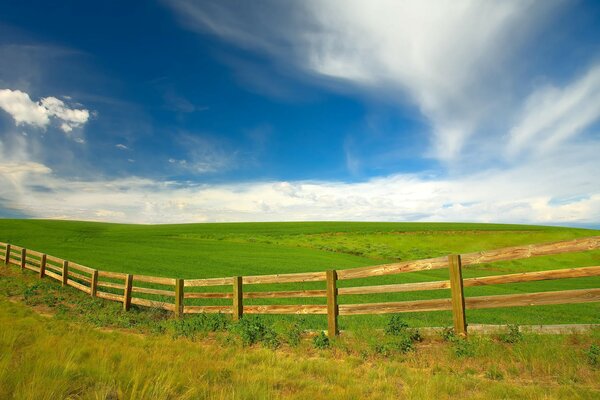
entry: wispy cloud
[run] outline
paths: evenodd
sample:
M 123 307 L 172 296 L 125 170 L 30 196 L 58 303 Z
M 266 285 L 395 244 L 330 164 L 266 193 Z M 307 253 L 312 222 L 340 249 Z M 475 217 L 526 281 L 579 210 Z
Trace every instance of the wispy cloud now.
M 307 1 L 284 5 L 276 1 L 261 1 L 261 7 L 221 1 L 168 0 L 168 4 L 177 12 L 185 26 L 194 30 L 211 32 L 242 47 L 260 51 L 272 57 L 276 63 L 288 65 L 315 77 L 317 82 L 335 86 L 335 81 L 353 85 L 358 89 L 396 99 L 399 103 L 406 100 L 413 103 L 427 118 L 431 126 L 430 138 L 431 142 L 430 155 L 448 161 L 456 159 L 470 138 L 483 130 L 487 135 L 499 125 L 493 116 L 508 111 L 501 90 L 513 83 L 513 74 L 498 73 L 508 71 L 519 54 L 519 49 L 530 41 L 537 27 L 544 24 L 561 3 L 556 1 L 490 1 L 468 0 L 445 2 L 416 0 L 412 1 L 377 0 L 368 2 L 354 0 Z M 269 9 L 268 17 L 262 9 Z
M 581 133 L 592 124 L 600 119 L 600 64 L 594 65 L 587 73 L 562 87 L 547 85 L 539 88 L 529 95 L 519 119 L 510 132 L 507 151 L 510 156 L 515 156 L 527 150 L 536 153 L 545 152 L 554 147 Z

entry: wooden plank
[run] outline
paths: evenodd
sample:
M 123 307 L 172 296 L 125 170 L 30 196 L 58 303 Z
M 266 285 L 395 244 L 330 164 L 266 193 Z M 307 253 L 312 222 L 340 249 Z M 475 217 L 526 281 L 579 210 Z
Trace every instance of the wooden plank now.
M 136 275 L 138 274 L 134 275 L 134 281 L 139 281 L 143 282 L 159 284 L 172 286 L 176 284 L 176 279 L 172 278 L 157 277 L 142 275 Z
M 326 297 L 327 295 L 326 290 L 298 290 L 296 291 L 275 291 L 253 292 L 244 292 L 243 296 L 250 299 L 273 298 L 291 298 Z
M 125 289 L 125 285 L 117 283 L 111 282 L 101 281 L 99 280 L 97 284 L 97 286 L 102 287 L 113 288 L 123 290 Z
M 126 279 L 128 275 L 124 273 L 114 272 L 113 272 L 98 270 L 99 277 L 113 278 L 116 279 Z
M 592 302 L 600 302 L 600 289 L 579 289 L 575 290 L 544 292 L 521 294 L 501 295 L 470 297 L 465 299 L 466 309 L 477 309 L 524 306 L 563 304 L 572 304 Z
M 600 276 L 600 266 L 587 267 L 553 270 L 528 272 L 495 276 L 491 276 L 463 279 L 463 287 L 469 287 L 498 284 L 503 284 L 558 279 Z M 450 280 L 438 281 L 369 286 L 365 286 L 346 288 L 338 288 L 338 295 L 344 295 L 373 294 L 403 292 L 448 289 L 450 288 Z
M 96 270 L 95 269 L 92 273 L 90 285 L 90 294 L 92 297 L 96 297 L 97 290 L 98 284 L 98 271 Z
M 133 275 L 127 273 L 125 281 L 125 285 L 123 297 L 123 307 L 124 311 L 128 311 L 130 309 L 131 301 L 131 291 L 132 287 Z
M 109 293 L 97 290 L 96 297 L 118 302 L 122 302 L 123 301 L 123 297 L 121 295 L 117 295 L 112 293 Z
M 46 273 L 46 266 L 47 262 L 46 259 L 46 254 L 42 254 L 40 264 L 40 271 L 39 275 L 40 279 L 44 277 Z
M 62 265 L 64 259 L 59 258 L 51 255 L 47 255 L 47 260 L 53 262 L 57 263 L 58 265 Z
M 600 266 L 593 266 L 589 267 L 585 267 L 543 271 L 538 271 L 496 276 L 490 276 L 464 279 L 463 282 L 464 287 L 470 287 L 486 285 L 514 283 L 535 281 L 585 277 L 600 276 Z
M 27 250 L 27 255 L 30 256 L 35 256 L 39 258 L 41 258 L 43 254 L 43 253 L 34 250 L 28 249 Z
M 244 314 L 327 314 L 327 305 L 248 305 L 244 307 Z
M 70 263 L 69 266 L 69 274 L 68 272 L 69 277 L 71 277 L 82 280 L 88 283 L 92 282 L 91 281 L 91 278 L 87 276 L 74 272 L 71 269 L 72 265 Z
M 243 303 L 243 278 L 239 276 L 233 277 L 233 301 L 232 308 L 233 320 L 236 321 L 242 318 L 244 308 Z
M 232 310 L 231 306 L 184 306 L 184 314 L 203 313 L 218 313 L 231 314 Z
M 454 331 L 457 335 L 466 336 L 467 332 L 467 328 L 465 310 L 465 304 L 463 286 L 461 263 L 461 259 L 460 255 L 451 255 L 448 257 L 451 292 L 453 321 L 454 325 Z
M 338 288 L 338 294 L 341 295 L 377 294 L 384 293 L 407 292 L 427 290 L 450 289 L 450 281 L 432 281 L 430 282 L 423 282 L 399 284 L 380 285 L 370 286 L 364 286 L 345 288 Z
M 186 279 L 184 282 L 184 287 L 191 287 L 214 286 L 218 286 L 231 285 L 234 278 L 228 277 L 226 278 L 216 278 L 194 279 Z
M 68 275 L 68 261 L 66 260 L 63 261 L 62 274 L 62 286 L 66 286 L 67 285 Z
M 90 294 L 90 288 L 73 280 L 69 279 L 68 278 L 67 283 L 68 285 L 73 287 L 86 293 Z
M 39 273 L 39 267 L 32 265 L 28 263 L 25 263 L 23 268 L 26 269 Z
M 412 301 L 377 303 L 355 304 L 341 304 L 338 306 L 340 315 L 376 314 L 398 313 L 409 312 L 420 312 L 431 311 L 452 310 L 451 298 L 445 299 L 421 300 Z
M 157 295 L 175 297 L 177 292 L 169 290 L 155 289 L 142 287 L 132 286 L 132 292 L 135 293 L 139 293 L 152 294 Z M 135 276 L 134 279 L 135 281 Z
M 447 257 L 437 257 L 428 259 L 411 261 L 373 266 L 356 268 L 352 269 L 338 270 L 337 273 L 338 280 L 342 280 L 362 278 L 395 274 L 436 269 L 446 268 L 448 265 Z
M 328 336 L 332 337 L 339 335 L 338 322 L 338 318 L 339 312 L 337 298 L 337 275 L 335 270 L 331 270 L 326 272 L 327 282 L 327 286 L 326 290 L 327 296 L 327 304 L 328 326 Z
M 565 253 L 586 251 L 600 249 L 600 236 L 589 237 L 571 240 L 548 243 L 536 244 L 491 250 L 461 255 L 463 266 L 477 264 L 511 260 L 522 259 L 538 256 L 552 255 Z
M 76 269 L 80 271 L 86 272 L 90 274 L 94 271 L 94 269 L 86 266 L 80 265 L 82 264 L 75 263 L 71 261 L 70 264 L 69 263 L 71 269 Z
M 54 265 L 48 262 L 46 262 L 46 267 L 47 271 L 49 269 L 58 273 L 62 273 L 62 266 L 60 267 Z
M 171 311 L 175 311 L 176 307 L 175 305 L 169 303 L 163 302 L 144 299 L 133 297 L 131 299 L 131 304 L 148 307 L 151 308 L 157 308 L 166 310 Z
M 31 264 L 34 265 L 39 266 L 40 262 L 40 260 L 32 257 L 30 257 L 29 253 L 29 249 L 26 258 L 26 262 Z
M 11 245 L 11 249 L 13 252 L 17 252 L 20 253 L 22 250 L 24 248 L 13 244 Z
M 47 271 L 46 270 L 45 275 L 62 282 L 62 276 L 51 271 Z
M 245 276 L 243 278 L 243 284 L 257 284 L 280 283 L 309 282 L 326 281 L 326 272 L 307 272 L 305 273 L 279 274 L 267 275 Z
M 175 301 L 174 310 L 175 314 L 179 317 L 181 317 L 183 313 L 184 303 L 184 283 L 183 279 L 177 279 L 175 285 Z
M 228 293 L 206 292 L 187 292 L 183 295 L 185 299 L 232 299 L 233 297 L 233 293 Z

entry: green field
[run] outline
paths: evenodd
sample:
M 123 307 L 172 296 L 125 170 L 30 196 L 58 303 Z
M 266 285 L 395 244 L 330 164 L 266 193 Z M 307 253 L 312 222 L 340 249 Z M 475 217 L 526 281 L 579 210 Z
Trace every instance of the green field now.
M 178 225 L 133 225 L 41 220 L 0 220 L 0 241 L 13 243 L 103 270 L 182 278 L 194 278 L 283 273 L 340 269 L 505 247 L 598 235 L 600 231 L 567 228 L 515 225 L 442 223 L 359 223 L 337 222 L 194 224 Z M 600 323 L 600 304 L 589 304 L 528 307 L 468 311 L 468 323 L 522 324 Z M 600 265 L 600 251 L 594 251 L 466 267 L 463 276 L 470 277 L 529 271 Z M 600 277 L 490 286 L 464 289 L 467 296 L 560 290 L 600 287 Z M 425 272 L 339 282 L 339 287 L 447 279 L 447 270 Z M 340 297 L 340 303 L 376 302 L 449 297 L 448 290 L 405 293 Z M 451 326 L 450 312 L 407 313 L 405 319 L 413 326 Z M 385 316 L 349 316 L 340 318 L 340 329 L 358 329 L 366 326 L 382 327 L 386 320 Z M 292 288 L 324 288 L 324 282 L 302 284 L 256 285 L 251 290 L 286 290 Z M 326 299 L 256 299 L 246 304 L 324 303 Z M 320 329 L 326 327 L 325 316 L 311 316 L 302 318 L 307 328 Z M 193 304 L 228 304 L 223 300 L 192 300 Z M 293 319 L 297 316 L 274 316 L 269 318 Z

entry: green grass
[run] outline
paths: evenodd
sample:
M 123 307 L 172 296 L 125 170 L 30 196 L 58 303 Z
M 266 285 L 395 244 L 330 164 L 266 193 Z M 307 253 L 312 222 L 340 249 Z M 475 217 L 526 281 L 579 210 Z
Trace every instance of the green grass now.
M 600 330 L 586 334 L 539 336 L 526 333 L 517 343 L 508 344 L 492 336 L 471 336 L 468 342 L 445 342 L 438 336 L 429 337 L 409 349 L 379 345 L 384 338 L 363 332 L 367 336 L 349 336 L 333 340 L 329 346 L 320 351 L 307 339 L 294 347 L 283 345 L 275 351 L 258 345 L 248 347 L 230 339 L 227 334 L 208 335 L 200 341 L 164 334 L 139 335 L 131 331 L 95 329 L 96 325 L 84 320 L 73 322 L 61 315 L 41 316 L 22 304 L 7 301 L 5 296 L 0 294 L 0 378 L 0 398 L 7 399 L 305 399 L 337 398 L 342 399 L 450 399 L 458 397 L 469 399 L 596 399 L 600 393 L 600 369 L 590 362 L 590 352 L 600 344 Z M 82 293 L 66 287 L 64 296 L 84 297 Z
M 437 223 L 348 223 L 342 222 L 202 224 L 168 225 L 131 225 L 82 222 L 26 220 L 0 220 L 0 241 L 10 242 L 103 270 L 183 278 L 193 278 L 316 271 L 348 268 L 518 245 L 569 239 L 600 234 L 593 230 L 517 225 Z M 528 307 L 468 311 L 468 323 L 552 324 L 557 323 L 600 323 L 600 304 L 593 304 Z M 600 265 L 600 250 L 517 261 L 488 264 L 465 268 L 464 277 L 471 277 L 529 271 Z M 600 287 L 600 277 L 466 288 L 466 296 L 546 291 Z M 340 287 L 447 279 L 447 270 L 423 272 L 339 282 Z M 448 290 L 340 297 L 340 303 L 356 303 L 449 297 Z M 405 320 L 413 326 L 444 326 L 452 324 L 449 312 L 408 313 Z M 386 316 L 355 316 L 339 318 L 341 329 L 359 329 L 365 326 L 384 327 Z M 284 290 L 294 288 L 324 288 L 324 283 L 257 285 L 246 290 Z M 324 303 L 324 299 L 255 299 L 246 304 L 269 304 Z M 306 317 L 306 326 L 315 329 L 324 328 L 326 324 L 324 316 Z M 229 304 L 223 300 L 192 300 L 189 304 Z M 273 320 L 293 321 L 297 316 L 272 316 Z M 223 287 L 203 289 L 209 291 L 230 289 Z

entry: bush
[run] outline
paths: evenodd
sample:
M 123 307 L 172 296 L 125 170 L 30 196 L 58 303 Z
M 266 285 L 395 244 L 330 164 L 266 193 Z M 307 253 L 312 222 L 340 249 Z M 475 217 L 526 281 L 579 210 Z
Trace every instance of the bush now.
M 446 327 L 442 329 L 441 335 L 442 339 L 447 342 L 454 342 L 457 338 L 453 328 L 451 327 Z
M 409 335 L 401 336 L 394 337 L 390 340 L 383 341 L 382 343 L 377 343 L 374 347 L 375 353 L 384 356 L 390 356 L 396 353 L 404 354 L 414 349 L 414 342 Z
M 509 344 L 513 344 L 519 342 L 523 340 L 523 334 L 521 333 L 518 325 L 508 325 L 508 332 L 504 333 L 498 335 L 498 338 L 501 342 Z
M 590 365 L 593 367 L 600 367 L 600 346 L 598 345 L 592 344 L 588 350 L 586 352 L 588 363 Z
M 395 336 L 403 335 L 405 333 L 409 326 L 405 321 L 403 321 L 399 315 L 395 315 L 390 318 L 385 328 L 386 335 L 390 335 Z
M 299 345 L 301 341 L 303 331 L 300 322 L 294 322 L 287 327 L 284 334 L 285 340 L 287 344 L 294 347 Z
M 474 346 L 470 342 L 465 339 L 461 338 L 456 338 L 453 342 L 454 354 L 458 357 L 471 357 L 475 355 Z
M 277 348 L 281 344 L 277 334 L 272 327 L 266 325 L 261 318 L 257 316 L 253 317 L 244 316 L 235 326 L 235 331 L 240 337 L 244 346 L 250 346 L 260 342 L 270 348 Z
M 330 347 L 330 341 L 329 339 L 323 331 L 321 331 L 320 334 L 314 337 L 313 340 L 314 347 L 318 349 L 325 349 Z
M 230 322 L 223 314 L 200 314 L 196 316 L 166 321 L 166 326 L 164 330 L 171 330 L 173 338 L 181 337 L 185 337 L 194 341 L 198 335 L 198 334 L 211 332 L 224 331 L 228 329 Z

